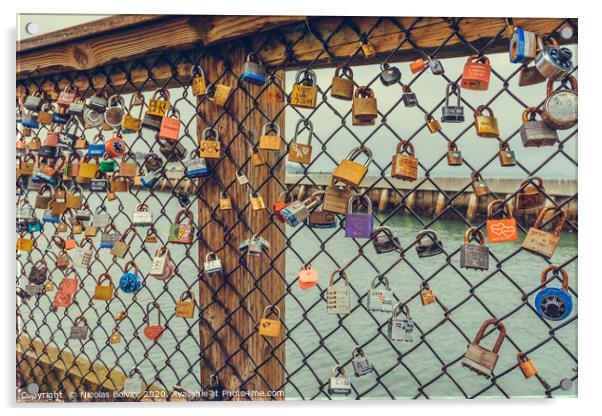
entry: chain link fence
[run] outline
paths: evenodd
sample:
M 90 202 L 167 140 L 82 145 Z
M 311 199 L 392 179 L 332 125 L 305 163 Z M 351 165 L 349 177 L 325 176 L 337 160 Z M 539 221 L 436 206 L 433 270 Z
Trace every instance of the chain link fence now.
M 499 151 L 460 160 L 466 177 L 463 189 L 450 191 L 438 183 L 437 171 L 448 164 L 448 149 L 468 150 L 475 143 L 472 113 L 481 105 L 492 107 L 506 99 L 514 109 L 540 108 L 546 99 L 544 84 L 538 84 L 539 102 L 525 101 L 516 90 L 518 78 L 529 64 L 517 65 L 509 76 L 492 65 L 489 91 L 458 95 L 467 121 L 454 125 L 440 122 L 447 84 L 457 93 L 463 74 L 448 70 L 450 44 L 456 56 L 488 56 L 508 34 L 503 27 L 493 38 L 471 43 L 464 35 L 461 18 L 440 18 L 445 26 L 439 47 L 423 49 L 412 33 L 422 27 L 423 19 L 375 18 L 339 18 L 324 26 L 318 18 L 222 45 L 157 55 L 87 70 L 17 80 L 17 89 L 28 93 L 18 104 L 17 137 L 17 387 L 35 380 L 43 391 L 79 392 L 64 400 L 149 400 L 274 399 L 291 398 L 312 399 L 347 398 L 516 397 L 551 397 L 563 393 L 562 379 L 577 380 L 576 310 L 560 321 L 545 320 L 534 307 L 533 298 L 545 285 L 558 286 L 563 273 L 554 272 L 539 281 L 540 272 L 553 262 L 570 273 L 568 292 L 576 303 L 576 243 L 548 261 L 526 252 L 520 245 L 534 218 L 517 221 L 519 243 L 489 244 L 487 271 L 474 271 L 459 267 L 464 233 L 470 226 L 487 232 L 483 215 L 471 219 L 456 203 L 500 160 Z M 374 227 L 389 226 L 398 237 L 396 244 L 388 233 L 353 239 L 344 237 L 352 221 L 345 214 L 314 216 L 294 227 L 284 225 L 282 208 L 304 188 L 326 189 L 315 180 L 317 171 L 332 172 L 353 148 L 370 149 L 374 156 L 367 172 L 372 181 L 349 189 L 362 198 L 385 188 L 398 203 L 384 213 L 352 206 L 360 214 L 370 213 Z M 42 106 L 33 113 L 22 106 L 39 91 L 55 103 L 66 86 L 81 86 L 77 91 L 91 109 L 95 98 L 121 99 L 127 115 L 143 122 L 139 132 L 94 124 L 92 116 L 62 116 L 69 106 Z M 352 92 L 362 87 L 385 90 L 386 99 L 378 95 L 378 113 L 356 128 L 351 102 L 332 97 L 334 61 L 341 71 L 356 70 Z M 560 131 L 560 140 L 541 158 L 522 160 L 517 150 L 511 177 L 524 178 L 540 175 L 551 162 L 561 160 L 563 169 L 576 168 L 577 126 Z M 465 352 L 483 321 L 492 317 L 494 324 L 483 335 L 489 349 L 504 323 L 507 331 L 492 378 L 484 378 L 461 367 Z M 404 190 L 392 176 L 391 152 L 382 148 L 402 143 L 406 155 L 414 144 L 420 175 Z M 445 196 L 445 206 L 430 218 L 420 215 L 410 202 L 426 184 Z M 81 176 L 89 154 L 121 134 L 128 150 L 124 159 L 118 149 L 96 160 L 103 173 Z M 513 130 L 488 139 L 519 150 L 522 121 L 497 112 L 496 116 Z M 423 249 L 415 234 L 433 228 L 441 239 L 440 256 L 423 259 L 415 254 Z M 70 133 L 75 130 L 74 148 L 58 143 L 66 165 L 42 155 L 55 133 Z M 291 105 L 293 83 L 316 88 L 316 104 L 309 109 Z M 327 313 L 327 305 L 338 307 L 328 287 L 342 288 L 347 275 L 348 286 L 350 310 L 337 316 Z M 401 33 L 395 47 L 383 54 L 370 43 L 392 25 Z M 289 149 L 310 134 L 312 153 L 307 164 L 292 163 Z M 249 55 L 267 62 L 266 83 L 256 86 L 245 61 Z M 410 334 L 390 335 L 391 306 L 410 313 L 411 321 L 401 324 Z M 165 117 L 180 121 L 158 133 L 160 118 L 150 119 L 157 99 L 170 102 Z M 524 380 L 515 355 L 523 351 L 539 369 L 534 378 Z M 578 194 L 559 199 L 537 186 L 546 204 L 566 209 Z M 520 189 L 500 195 L 487 188 L 478 201 L 504 200 L 513 204 Z M 577 31 L 576 21 L 567 19 L 541 38 L 562 40 L 558 32 L 564 27 Z M 85 391 L 122 391 L 145 391 L 137 396 L 85 396 Z M 401 68 L 403 77 L 381 87 L 381 70 Z M 343 33 L 355 49 L 343 60 L 335 49 Z M 313 59 L 300 56 L 299 45 L 309 40 L 320 46 Z M 59 167 L 52 188 L 37 180 L 47 167 Z M 572 217 L 564 223 L 563 241 L 570 240 L 578 225 Z M 374 253 L 375 238 L 384 236 L 390 250 L 384 254 Z M 401 134 L 398 121 L 411 116 L 418 126 Z M 369 293 L 372 283 L 383 284 L 387 276 L 392 292 Z M 413 74 L 402 60 L 423 58 L 423 67 Z M 362 377 L 352 375 L 364 352 L 369 359 Z M 229 391 L 266 391 L 265 395 L 230 395 Z M 81 198 L 66 208 L 60 193 Z M 214 158 L 190 160 L 198 152 L 213 152 Z M 304 76 L 311 69 L 319 75 L 313 86 Z M 272 137 L 272 150 L 262 136 L 282 136 L 283 145 Z M 284 56 L 276 64 L 265 58 L 280 51 Z M 202 74 L 207 82 L 207 93 L 197 91 Z M 40 122 L 47 111 L 51 120 L 35 128 L 35 114 Z M 344 367 L 351 384 L 334 376 Z M 77 326 L 88 328 L 84 337 L 71 334 Z M 328 204 L 321 198 L 313 213 L 321 212 Z M 367 303 L 383 301 L 384 314 Z M 103 207 L 109 215 L 108 226 L 102 224 Z M 571 87 L 566 81 L 553 85 L 560 90 Z M 430 64 L 440 62 L 446 70 L 441 73 Z M 429 140 L 428 158 L 420 141 Z M 80 257 L 91 248 L 89 264 Z M 548 216 L 543 222 L 554 225 L 557 218 Z M 426 290 L 435 292 L 430 305 Z M 152 217 L 142 221 L 144 208 Z M 209 141 L 222 144 L 217 151 Z

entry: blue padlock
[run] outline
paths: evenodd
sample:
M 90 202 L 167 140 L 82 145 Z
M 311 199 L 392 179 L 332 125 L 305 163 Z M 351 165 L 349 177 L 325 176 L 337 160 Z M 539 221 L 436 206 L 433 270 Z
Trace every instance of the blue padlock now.
M 157 171 L 152 171 L 148 173 L 140 179 L 141 184 L 146 188 L 149 189 L 153 189 L 155 185 L 162 176 L 162 172 L 159 170 Z
M 40 232 L 42 229 L 42 225 L 40 221 L 36 219 L 35 222 L 31 222 L 27 224 L 28 233 L 29 232 L 31 233 L 36 232 Z
M 523 63 L 528 62 L 535 58 L 537 51 L 537 37 L 534 32 L 526 31 L 520 28 L 516 28 L 513 32 L 509 44 L 509 58 L 511 63 Z
M 64 112 L 60 112 L 54 111 L 52 115 L 52 122 L 56 124 L 66 124 L 69 120 L 71 116 L 64 111 L 66 110 L 61 110 Z
M 190 157 L 186 163 L 186 176 L 189 178 L 196 178 L 200 177 L 207 176 L 210 172 L 206 162 L 205 158 L 200 157 L 195 153 L 191 153 Z
M 30 112 L 22 114 L 21 123 L 23 126 L 31 128 L 39 128 L 40 126 L 38 122 L 37 121 L 37 114 L 35 113 Z
M 46 209 L 43 214 L 42 221 L 45 223 L 59 223 L 60 221 L 60 215 L 58 214 L 53 213 L 51 209 Z
M 142 278 L 140 274 L 139 270 L 136 264 L 132 261 L 125 264 L 125 271 L 120 278 L 118 288 L 124 292 L 130 294 L 138 292 L 142 286 Z M 127 271 L 131 268 L 130 267 L 134 268 L 135 273 Z
M 246 60 L 243 73 L 240 79 L 255 85 L 263 85 L 266 81 L 266 74 L 264 68 L 263 68 L 257 55 L 253 53 L 249 53 Z
M 546 320 L 559 321 L 568 317 L 571 313 L 573 305 L 572 298 L 568 290 L 568 275 L 566 271 L 558 266 L 551 265 L 542 271 L 541 280 L 542 285 L 546 285 L 547 275 L 552 271 L 556 277 L 559 272 L 562 276 L 562 288 L 549 288 L 545 287 L 537 293 L 534 303 L 537 313 Z
M 88 146 L 88 156 L 104 156 L 106 149 L 105 144 L 103 143 L 93 143 Z

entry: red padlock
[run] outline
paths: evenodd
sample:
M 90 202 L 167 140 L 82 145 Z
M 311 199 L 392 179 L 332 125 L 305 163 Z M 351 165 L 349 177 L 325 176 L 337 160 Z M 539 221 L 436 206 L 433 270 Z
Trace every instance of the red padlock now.
M 312 268 L 311 264 L 305 265 L 307 266 L 302 267 L 299 273 L 298 279 L 298 283 L 301 289 L 307 289 L 316 285 L 319 277 L 318 272 Z
M 123 138 L 119 134 L 105 142 L 105 152 L 109 157 L 114 158 L 120 157 L 124 156 L 127 152 L 127 146 Z
M 423 58 L 418 58 L 418 59 L 410 63 L 410 69 L 413 74 L 415 74 L 424 70 L 427 61 Z
M 177 141 L 179 138 L 179 132 L 181 123 L 179 119 L 178 120 L 179 112 L 173 107 L 169 110 L 169 114 L 166 114 L 162 119 L 159 134 L 159 138 L 164 140 Z
M 45 146 L 54 147 L 58 147 L 59 133 L 54 131 L 49 131 L 46 136 L 44 143 Z
M 68 307 L 71 303 L 72 299 L 72 295 L 71 295 L 63 290 L 58 290 L 55 294 L 53 305 L 55 308 L 64 307 Z
M 146 338 L 152 341 L 158 340 L 164 332 L 165 328 L 161 323 L 161 316 L 160 307 L 157 302 L 152 302 L 146 305 L 146 310 L 145 321 L 147 323 L 143 331 Z M 150 312 L 151 308 L 155 308 L 157 310 L 158 322 L 157 324 L 150 324 Z
M 461 82 L 461 86 L 463 89 L 478 90 L 487 90 L 491 75 L 491 66 L 488 58 L 484 56 L 480 57 L 477 55 L 471 55 L 468 59 L 464 66 L 463 74 Z
M 58 106 L 67 107 L 75 101 L 77 92 L 77 87 L 66 86 L 63 91 L 60 92 L 57 101 Z
M 273 212 L 275 216 L 280 222 L 284 223 L 285 221 L 284 217 L 280 214 L 280 211 L 284 208 L 289 205 L 292 199 L 289 193 L 285 192 L 281 192 L 278 198 L 273 204 Z

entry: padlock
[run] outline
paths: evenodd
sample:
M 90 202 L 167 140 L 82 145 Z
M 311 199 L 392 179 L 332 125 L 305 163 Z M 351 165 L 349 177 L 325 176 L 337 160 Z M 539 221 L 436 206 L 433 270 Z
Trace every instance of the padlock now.
M 328 395 L 347 395 L 351 394 L 352 390 L 351 383 L 347 375 L 345 367 L 341 365 L 336 365 L 332 370 L 331 375 L 328 386 Z
M 176 304 L 175 312 L 175 316 L 178 317 L 188 319 L 193 318 L 194 314 L 195 304 L 194 294 L 189 290 L 185 290 L 180 297 Z
M 66 111 L 68 115 L 74 116 L 79 118 L 83 117 L 84 112 L 86 107 L 86 104 L 84 99 L 80 97 L 78 97 L 68 106 Z
M 381 254 L 390 252 L 398 250 L 402 253 L 403 249 L 397 236 L 392 229 L 386 226 L 381 226 L 374 229 L 371 236 L 372 242 L 375 250 L 377 254 Z
M 235 175 L 236 179 L 240 186 L 241 185 L 245 185 L 249 183 L 247 176 L 239 169 L 235 172 Z
M 372 234 L 373 230 L 372 207 L 372 203 L 367 194 L 361 197 L 359 196 L 355 196 L 349 199 L 348 206 L 348 212 L 345 216 L 345 237 L 350 238 L 370 238 Z M 365 204 L 367 208 L 367 214 L 361 214 L 353 213 L 352 206 L 356 198 Z
M 130 226 L 114 244 L 111 248 L 111 254 L 119 258 L 124 258 L 128 251 L 133 241 L 137 234 L 136 229 L 132 226 Z M 131 238 L 126 243 L 127 236 L 132 232 Z
M 293 201 L 279 212 L 279 213 L 284 219 L 287 224 L 295 228 L 300 223 L 306 220 L 310 216 L 310 212 L 321 203 L 321 199 L 320 194 L 317 193 L 312 195 L 303 201 L 299 201 L 297 200 Z
M 46 209 L 43 214 L 42 219 L 43 223 L 52 223 L 57 224 L 60 222 L 60 218 L 61 214 L 53 212 L 51 209 Z
M 485 197 L 489 194 L 490 190 L 487 182 L 482 176 L 480 172 L 471 172 L 471 181 L 472 179 L 471 185 L 476 196 L 479 197 Z
M 464 242 L 460 250 L 460 267 L 468 269 L 481 270 L 488 270 L 489 266 L 489 248 L 484 243 L 483 233 L 477 227 L 469 227 L 464 236 Z M 473 244 L 471 241 L 475 238 L 478 244 Z
M 232 201 L 231 199 L 225 190 L 220 193 L 219 208 L 224 211 L 227 210 L 232 210 L 233 206 L 232 205 Z
M 402 101 L 405 107 L 415 107 L 418 103 L 416 94 L 412 91 L 409 85 L 402 84 Z
M 27 128 L 34 128 L 36 129 L 40 127 L 40 125 L 37 120 L 37 113 L 31 112 L 23 112 L 21 122 L 22 125 Z
M 372 160 L 372 153 L 369 148 L 361 146 L 353 149 L 351 151 L 347 156 L 334 170 L 332 176 L 333 180 L 336 180 L 352 186 L 359 186 L 368 171 L 368 167 Z M 365 154 L 367 158 L 366 162 L 362 165 L 354 160 L 361 154 Z
M 79 268 L 86 269 L 90 266 L 93 255 L 93 244 L 92 240 L 87 237 L 81 241 L 80 246 L 72 250 L 71 251 L 72 260 L 73 266 Z
M 94 156 L 87 155 L 82 160 L 79 165 L 78 176 L 85 179 L 91 179 L 96 177 L 99 170 L 99 164 L 98 157 Z M 96 163 L 91 163 L 93 161 Z
M 417 233 L 415 240 L 415 245 L 418 257 L 428 257 L 436 255 L 443 253 L 443 245 L 437 234 L 434 230 L 426 229 L 428 230 L 423 230 Z
M 240 251 L 247 254 L 249 256 L 255 256 L 255 257 L 259 256 L 264 249 L 268 251 L 270 246 L 269 242 L 262 237 L 257 235 L 253 234 L 251 238 L 243 241 L 240 245 L 239 248 Z
M 428 57 L 428 65 L 430 70 L 433 75 L 442 75 L 446 72 L 445 71 L 442 64 L 439 59 Z
M 387 326 L 387 334 L 390 341 L 396 341 L 413 342 L 414 323 L 410 315 L 409 305 L 399 302 L 393 308 L 392 313 Z M 400 318 L 399 315 L 403 313 L 404 317 Z
M 421 282 L 420 295 L 421 302 L 423 306 L 430 304 L 436 303 L 436 297 L 433 291 L 429 286 L 428 282 L 426 281 Z
M 285 218 L 280 214 L 280 211 L 289 205 L 293 200 L 289 192 L 285 191 L 280 193 L 278 197 L 274 202 L 272 206 L 272 211 L 276 218 L 281 222 L 285 222 Z
M 518 85 L 522 87 L 523 86 L 527 86 L 534 85 L 540 83 L 546 82 L 546 79 L 539 71 L 535 66 L 525 66 L 519 71 L 519 76 Z
M 336 216 L 332 213 L 325 211 L 321 209 L 314 209 L 310 214 L 309 218 L 304 222 L 311 228 L 325 229 L 328 228 L 337 228 L 337 220 Z M 322 202 L 324 197 L 325 191 L 319 191 L 312 194 Z
M 148 106 L 147 113 L 145 114 L 157 117 L 164 117 L 170 107 L 170 103 L 169 101 L 170 97 L 170 93 L 167 89 L 161 88 L 162 89 L 155 90 L 151 99 Z
M 115 328 L 112 332 L 110 337 L 109 338 L 110 343 L 113 344 L 119 344 L 121 341 L 121 335 L 117 328 Z
M 541 120 L 536 120 L 535 117 L 538 113 L 542 117 L 542 110 L 531 107 L 525 109 L 522 115 L 522 119 L 523 123 L 520 129 L 521 140 L 524 147 L 532 147 L 551 146 L 556 144 L 559 140 L 557 131 L 550 128 Z
M 103 173 L 111 173 L 116 171 L 117 169 L 117 164 L 115 160 L 109 157 L 109 155 L 105 153 L 99 164 L 99 171 Z
M 101 113 L 105 112 L 108 105 L 108 101 L 105 93 L 99 93 L 101 92 L 93 94 L 88 101 L 87 106 L 93 110 Z
M 572 53 L 571 50 L 565 47 L 559 47 L 557 41 L 550 37 L 546 40 L 550 43 L 542 47 L 534 59 L 534 65 L 537 69 L 546 79 L 554 81 L 562 78 L 573 71 Z
M 131 133 L 135 133 L 139 132 L 142 126 L 142 113 L 144 106 L 145 99 L 143 94 L 139 92 L 137 94 L 133 94 L 130 99 L 129 106 L 127 113 L 123 115 L 122 126 L 122 132 L 126 134 Z M 139 111 L 137 116 L 133 116 L 132 112 L 135 106 L 139 106 Z
M 377 101 L 371 88 L 363 86 L 359 86 L 355 91 L 353 98 L 352 108 L 353 120 L 353 125 L 358 125 L 357 121 L 362 122 L 368 121 L 371 122 L 378 117 Z
M 57 106 L 53 106 L 53 112 L 51 118 L 51 123 L 59 125 L 64 125 L 70 120 L 71 116 L 67 113 L 66 108 Z M 43 121 L 47 124 L 49 124 L 47 118 Z M 50 113 L 45 113 L 44 115 L 48 115 Z M 39 118 L 39 113 L 38 116 L 38 121 L 40 121 Z
M 517 362 L 522 373 L 525 378 L 527 379 L 532 377 L 538 373 L 538 370 L 533 361 L 529 358 L 527 356 L 524 352 L 519 351 L 516 356 Z
M 16 241 L 16 251 L 31 252 L 33 248 L 33 240 L 26 238 L 22 237 L 18 237 Z
M 419 58 L 412 62 L 411 62 L 409 66 L 412 73 L 414 74 L 418 73 L 422 71 L 426 68 L 427 60 L 424 58 Z
M 119 164 L 119 175 L 123 177 L 132 178 L 136 177 L 138 173 L 139 168 L 136 159 L 135 154 L 131 152 L 127 152 L 122 158 L 122 160 Z M 132 162 L 128 162 L 129 159 Z
M 264 201 L 262 197 L 258 192 L 259 191 L 250 191 L 249 196 L 250 204 L 253 211 L 257 211 L 265 209 L 265 205 Z
M 447 158 L 447 162 L 449 166 L 459 166 L 463 164 L 463 161 L 462 154 L 459 150 L 455 142 L 450 141 L 448 143 Z
M 34 152 L 38 152 L 40 150 L 41 146 L 41 141 L 39 137 L 37 136 L 35 137 L 34 137 L 28 142 L 27 143 L 27 147 L 30 151 Z
M 76 294 L 79 286 L 79 282 L 77 278 L 70 278 L 66 277 L 61 280 L 61 281 L 59 285 L 59 291 L 63 291 L 66 294 L 72 296 Z M 71 268 L 64 273 L 73 272 L 74 272 L 73 268 Z
M 96 284 L 94 292 L 93 299 L 98 300 L 108 301 L 112 300 L 115 288 L 112 279 L 108 273 L 104 273 L 96 280 Z M 108 285 L 103 285 L 104 280 L 108 282 Z
M 312 109 L 316 107 L 317 95 L 318 90 L 316 85 L 317 79 L 315 72 L 311 70 L 307 69 L 298 71 L 296 75 L 295 82 L 292 88 L 290 99 L 290 105 L 295 107 Z
M 82 118 L 84 122 L 84 127 L 97 128 L 102 127 L 104 123 L 104 114 L 88 106 L 84 110 Z
M 169 265 L 170 257 L 170 250 L 164 246 L 157 249 L 154 255 L 149 274 L 150 275 L 157 278 L 162 276 L 166 274 L 167 269 Z
M 50 112 L 53 110 L 53 106 L 50 104 L 45 104 L 42 109 L 38 112 L 37 117 L 37 122 L 40 124 L 45 125 L 49 125 L 53 124 L 53 113 Z M 59 124 L 65 124 L 63 123 L 56 123 Z
M 87 204 L 85 203 L 80 205 L 80 209 L 76 209 L 75 214 L 75 220 L 82 222 L 83 221 L 90 221 L 92 216 Z
M 488 241 L 491 243 L 514 241 L 518 239 L 518 231 L 516 221 L 513 216 L 510 205 L 501 199 L 495 199 L 488 204 L 487 213 L 487 224 L 486 222 Z M 502 218 L 495 218 L 495 213 L 499 213 Z
M 99 228 L 102 228 L 109 224 L 111 220 L 111 218 L 108 213 L 106 207 L 103 205 L 99 205 L 96 209 L 92 218 L 92 225 Z
M 109 183 L 107 178 L 105 174 L 97 170 L 96 177 L 90 180 L 90 184 L 89 189 L 90 192 L 97 192 L 101 193 L 108 192 L 109 188 Z
M 170 227 L 168 241 L 172 243 L 185 244 L 192 244 L 194 231 L 193 214 L 190 210 L 185 209 L 181 209 L 177 214 L 174 223 Z M 181 222 L 183 215 L 189 220 L 188 224 L 182 224 Z
M 73 339 L 84 340 L 88 338 L 89 327 L 86 318 L 82 315 L 78 316 L 73 322 L 68 339 Z
M 442 109 L 441 123 L 457 123 L 464 122 L 464 108 L 461 104 L 461 88 L 456 84 L 452 83 L 448 83 L 446 89 L 446 93 L 445 104 Z M 449 105 L 450 93 L 450 88 L 457 96 L 457 101 L 455 106 Z
M 311 163 L 312 148 L 311 143 L 313 135 L 313 125 L 311 121 L 303 119 L 300 119 L 296 124 L 294 137 L 289 147 L 288 156 L 289 161 L 307 165 Z M 309 130 L 307 144 L 299 143 L 297 139 L 299 134 L 305 127 Z
M 349 186 L 339 187 L 333 178 L 330 185 L 326 187 L 323 200 L 323 209 L 330 212 L 345 215 L 348 211 L 348 202 L 353 197 L 353 193 Z
M 396 152 L 393 156 L 392 161 L 391 176 L 394 178 L 406 181 L 413 181 L 417 179 L 418 171 L 418 161 L 414 156 L 414 145 L 408 141 L 400 140 L 396 148 Z M 408 156 L 402 153 L 408 150 Z
M 222 269 L 223 270 L 221 261 L 215 252 L 208 252 L 206 255 L 205 260 L 203 264 L 203 269 L 206 275 L 210 275 L 222 273 Z
M 562 228 L 567 218 L 567 214 L 565 209 L 554 206 L 549 206 L 541 210 L 535 222 L 528 232 L 522 244 L 522 248 L 534 254 L 536 254 L 548 259 L 553 255 L 558 245 Z M 550 213 L 554 213 L 546 222 L 550 222 L 558 217 L 556 224 L 552 232 L 548 232 L 541 230 L 545 216 Z
M 34 95 L 30 95 L 26 96 L 23 105 L 26 109 L 33 112 L 37 112 L 41 110 L 45 102 L 45 99 L 43 91 L 39 90 Z
M 100 248 L 111 248 L 114 246 L 115 242 L 119 240 L 120 236 L 115 227 L 112 223 L 108 223 L 103 229 L 101 237 Z
M 227 105 L 230 98 L 231 97 L 232 87 L 224 84 L 215 84 L 210 87 L 211 92 L 209 96 L 209 100 L 213 101 L 216 105 L 220 107 L 224 107 Z
M 40 170 L 32 175 L 31 180 L 33 182 L 42 182 L 47 183 L 54 186 L 58 183 L 59 179 L 59 174 L 63 169 L 66 160 L 64 156 L 60 155 L 59 157 L 54 160 L 49 160 L 47 164 L 41 167 Z
M 361 347 L 356 346 L 352 351 L 352 364 L 354 371 L 355 376 L 358 377 L 368 374 L 374 371 L 374 367 L 372 363 L 364 351 Z
M 485 320 L 479 329 L 473 340 L 468 346 L 462 361 L 462 366 L 466 367 L 480 375 L 490 378 L 495 367 L 499 357 L 498 353 L 505 338 L 506 333 L 506 329 L 504 324 L 500 322 L 497 323 L 497 327 L 499 330 L 499 335 L 491 351 L 479 345 L 481 341 L 484 337 L 485 331 L 490 325 L 496 326 L 496 319 L 492 319 Z
M 548 79 L 547 88 L 547 96 L 541 109 L 541 117 L 546 126 L 552 129 L 562 130 L 569 129 L 578 123 L 578 105 L 577 82 L 576 78 L 572 76 L 567 77 L 570 85 L 570 89 L 563 89 L 554 91 L 553 85 L 554 81 Z
M 476 55 L 470 55 L 468 58 L 464 66 L 461 84 L 461 88 L 472 90 L 487 90 L 489 85 L 491 74 L 491 67 L 488 57 Z
M 181 122 L 179 119 L 179 111 L 174 107 L 170 107 L 166 113 L 162 118 L 160 127 L 159 132 L 159 139 L 173 141 L 178 141 Z
M 68 151 L 72 151 L 78 138 L 77 131 L 77 127 L 78 123 L 73 119 L 66 124 L 62 132 L 58 136 L 58 140 L 57 145 L 60 149 Z
M 151 224 L 151 227 L 147 230 L 147 234 L 144 241 L 145 244 L 152 244 L 157 243 L 159 239 L 156 232 L 155 228 Z
M 542 178 L 537 176 L 530 177 L 521 182 L 516 198 L 516 209 L 521 210 L 534 209 L 542 207 L 545 205 L 546 198 L 544 194 L 545 190 Z
M 151 171 L 144 176 L 140 178 L 140 181 L 143 187 L 147 188 L 152 190 L 160 179 L 164 177 L 162 171 Z
M 146 338 L 152 341 L 156 341 L 160 339 L 165 329 L 161 322 L 161 316 L 160 305 L 156 302 L 151 302 L 146 305 L 146 310 L 145 319 L 146 325 L 144 328 L 143 333 Z M 150 318 L 150 312 L 153 307 L 157 310 L 157 324 L 152 324 Z
M 197 64 L 191 68 L 192 88 L 192 92 L 194 96 L 198 97 L 207 94 L 207 83 L 203 68 Z
M 260 59 L 258 55 L 254 53 L 248 53 L 247 56 L 245 64 L 244 63 L 243 73 L 240 78 L 241 81 L 245 81 L 250 83 L 254 85 L 263 85 L 266 80 L 266 74 L 265 70 L 262 65 Z
M 335 70 L 335 73 L 332 79 L 331 90 L 331 97 L 338 98 L 344 100 L 351 101 L 354 96 L 354 91 L 355 85 L 353 79 L 353 72 L 351 68 L 343 65 L 339 65 Z
M 68 294 L 61 290 L 57 290 L 54 297 L 53 303 L 53 307 L 58 309 L 58 308 L 62 307 L 66 308 L 71 304 L 72 300 L 72 296 Z
M 141 393 L 142 387 L 142 371 L 137 367 L 133 367 L 130 371 L 127 376 L 124 380 L 123 391 L 123 395 L 127 398 L 137 398 Z
M 138 267 L 134 261 L 131 261 L 126 264 L 124 268 L 124 272 L 120 278 L 118 288 L 122 290 L 125 293 L 133 294 L 139 291 L 142 286 L 142 278 Z M 129 272 L 130 268 L 134 268 L 134 272 Z
M 280 151 L 282 147 L 282 139 L 280 135 L 280 128 L 278 124 L 274 122 L 265 123 L 262 129 L 262 133 L 259 140 L 259 149 L 263 150 L 274 151 Z
M 426 114 L 425 117 L 426 125 L 430 133 L 435 133 L 441 130 L 441 125 L 439 121 L 430 114 Z
M 151 226 L 153 223 L 153 219 L 152 212 L 149 208 L 147 204 L 143 203 L 139 203 L 135 208 L 132 217 L 132 222 L 134 226 Z
M 187 156 L 188 151 L 184 145 L 179 141 L 175 142 L 161 141 L 159 145 L 159 149 L 161 153 L 165 156 L 168 162 L 175 162 L 183 160 Z
M 260 320 L 259 325 L 259 334 L 266 337 L 279 337 L 281 333 L 281 328 L 280 311 L 278 307 L 273 305 L 269 305 L 264 309 L 263 316 Z M 276 319 L 268 319 L 272 314 L 276 315 Z
M 318 272 L 310 265 L 312 264 L 307 264 L 300 269 L 298 276 L 298 283 L 301 289 L 307 289 L 316 286 L 319 276 Z
M 206 161 L 204 157 L 199 157 L 196 152 L 191 152 L 191 153 L 188 159 L 185 163 L 185 174 L 187 178 L 197 178 L 207 176 L 210 172 Z
M 390 86 L 398 83 L 401 79 L 402 74 L 398 67 L 391 66 L 385 62 L 380 65 L 381 71 L 379 76 L 381 83 L 385 86 Z
M 45 260 L 38 260 L 33 264 L 28 277 L 28 282 L 37 285 L 41 285 L 48 279 L 49 273 L 48 267 Z
M 395 301 L 394 295 L 389 285 L 389 281 L 385 275 L 376 275 L 371 282 L 371 288 L 368 292 L 367 297 L 367 307 L 370 312 L 383 312 L 388 313 L 392 312 Z M 384 285 L 384 290 L 377 287 L 381 285 Z
M 114 136 L 105 142 L 105 152 L 109 157 L 114 158 L 123 157 L 127 153 L 128 149 L 127 145 L 126 145 L 125 141 L 118 131 Z
M 509 43 L 509 59 L 511 63 L 526 63 L 534 59 L 537 53 L 538 44 L 537 43 L 537 36 L 534 32 L 528 31 L 518 27 L 516 27 L 512 32 Z
M 220 382 L 217 374 L 211 374 L 209 378 L 209 382 L 206 389 L 206 396 L 208 401 L 222 401 L 224 397 L 224 387 Z
M 122 124 L 125 114 L 125 103 L 124 98 L 120 95 L 114 95 L 109 97 L 107 107 L 105 113 L 104 112 L 105 123 L 114 129 L 121 128 Z
M 543 270 L 541 277 L 541 289 L 537 294 L 534 301 L 534 305 L 537 312 L 542 318 L 553 321 L 558 321 L 566 319 L 571 314 L 573 306 L 572 298 L 569 291 L 568 274 L 564 269 L 556 265 L 550 265 Z M 551 271 L 553 274 L 553 279 L 560 278 L 559 273 L 562 277 L 562 288 L 553 288 L 545 287 L 547 283 L 547 276 Z
M 369 41 L 366 35 L 364 34 L 362 35 L 362 39 L 360 42 L 360 48 L 362 52 L 366 58 L 371 58 L 375 56 L 376 54 L 376 50 L 372 44 Z
M 515 153 L 510 148 L 510 144 L 506 141 L 500 141 L 499 144 L 498 158 L 502 167 L 510 167 L 516 165 Z
M 265 159 L 263 155 L 257 146 L 257 144 L 255 144 L 249 149 L 250 159 L 251 163 L 253 167 L 258 167 L 266 165 L 266 163 Z
M 350 295 L 349 282 L 347 274 L 344 269 L 336 269 L 331 273 L 330 278 L 329 285 L 327 289 L 327 313 L 330 315 L 346 315 L 350 313 Z M 344 279 L 344 285 L 335 286 L 334 279 L 335 274 L 337 274 Z
M 52 187 L 48 184 L 43 184 L 39 189 L 35 199 L 34 206 L 37 209 L 48 209 L 49 205 L 52 200 Z M 48 191 L 48 195 L 44 194 Z
M 203 130 L 201 135 L 201 139 L 199 143 L 199 156 L 202 158 L 210 158 L 219 159 L 221 155 L 221 143 L 219 139 L 219 135 L 217 129 L 209 127 Z
M 474 123 L 477 136 L 481 137 L 490 138 L 495 138 L 499 137 L 499 132 L 498 121 L 490 107 L 483 105 L 479 105 L 474 113 Z M 482 112 L 486 111 L 490 114 L 486 116 Z

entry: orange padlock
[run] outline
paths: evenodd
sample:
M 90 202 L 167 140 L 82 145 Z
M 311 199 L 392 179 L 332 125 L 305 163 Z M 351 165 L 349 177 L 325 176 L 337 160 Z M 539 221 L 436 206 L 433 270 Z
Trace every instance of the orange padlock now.
M 537 374 L 538 370 L 531 359 L 529 359 L 525 353 L 519 352 L 516 357 L 519 367 L 525 378 L 529 378 Z
M 480 57 L 477 55 L 471 55 L 468 59 L 464 66 L 463 74 L 461 82 L 461 86 L 463 89 L 478 90 L 487 90 L 491 75 L 491 66 L 488 58 L 484 56 Z
M 513 217 L 511 207 L 501 199 L 496 199 L 489 203 L 487 211 L 487 235 L 490 243 L 496 243 L 501 242 L 514 241 L 518 239 L 518 235 L 516 221 Z M 501 206 L 501 209 L 498 209 L 501 213 L 502 218 L 494 218 L 497 206 Z
M 423 58 L 418 58 L 418 59 L 410 63 L 410 69 L 413 74 L 415 74 L 424 70 L 427 61 Z
M 307 289 L 316 285 L 319 276 L 317 271 L 312 268 L 311 264 L 309 264 L 303 267 L 302 267 L 299 273 L 298 280 L 299 286 L 303 289 Z
M 112 158 L 116 158 L 121 157 L 125 155 L 127 151 L 127 146 L 123 138 L 119 132 L 117 135 L 110 139 L 105 142 L 105 152 L 108 156 Z
M 52 131 L 48 131 L 46 137 L 45 136 L 44 146 L 53 147 L 57 147 L 58 145 L 59 136 L 58 132 Z
M 173 141 L 178 141 L 179 137 L 179 132 L 181 123 L 179 119 L 179 114 L 178 110 L 173 107 L 171 107 L 166 115 L 162 118 L 160 127 L 159 136 L 160 139 L 168 140 Z

